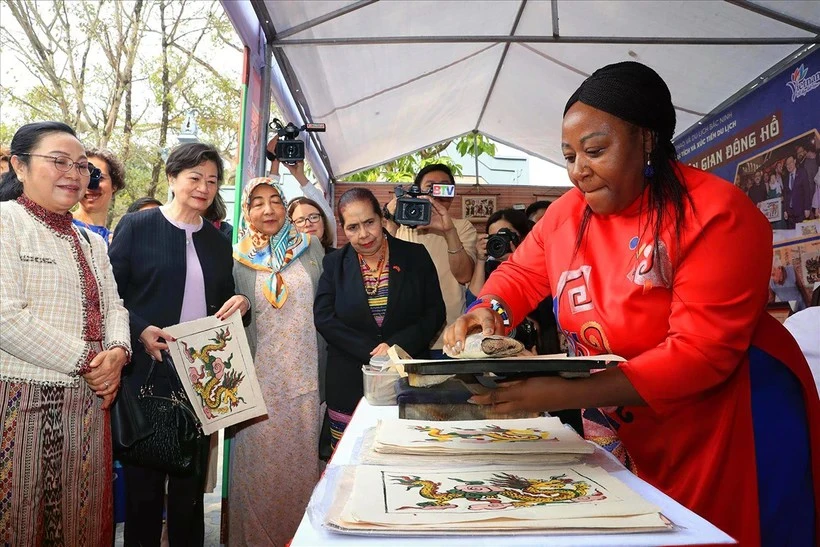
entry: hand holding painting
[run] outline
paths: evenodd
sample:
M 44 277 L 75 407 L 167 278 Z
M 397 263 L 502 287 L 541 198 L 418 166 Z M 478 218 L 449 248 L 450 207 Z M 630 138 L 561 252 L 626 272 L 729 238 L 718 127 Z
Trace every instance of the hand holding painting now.
M 250 308 L 250 302 L 248 298 L 243 295 L 235 295 L 227 300 L 219 310 L 214 314 L 218 319 L 225 320 L 231 316 L 235 311 L 239 310 L 242 316 L 244 316 Z

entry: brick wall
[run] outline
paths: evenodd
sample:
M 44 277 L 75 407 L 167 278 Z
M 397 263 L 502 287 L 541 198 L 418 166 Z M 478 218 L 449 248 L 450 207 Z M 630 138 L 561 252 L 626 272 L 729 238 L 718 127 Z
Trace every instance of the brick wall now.
M 496 198 L 496 210 L 510 208 L 516 205 L 522 205 L 526 206 L 535 201 L 542 200 L 555 200 L 569 190 L 569 187 L 523 186 L 497 185 L 481 185 L 479 190 L 473 185 L 464 185 L 458 184 L 456 189 L 457 194 L 449 211 L 450 215 L 454 218 L 462 218 L 462 197 L 467 196 L 492 196 Z M 348 189 L 359 186 L 365 187 L 371 190 L 382 205 L 390 201 L 394 196 L 393 192 L 396 185 L 387 183 L 336 183 L 334 188 L 336 201 L 334 205 L 334 211 L 338 210 L 336 206 L 337 199 Z M 338 247 L 348 243 L 340 224 L 337 228 L 338 236 Z M 478 232 L 483 234 L 486 223 L 482 220 L 473 222 Z

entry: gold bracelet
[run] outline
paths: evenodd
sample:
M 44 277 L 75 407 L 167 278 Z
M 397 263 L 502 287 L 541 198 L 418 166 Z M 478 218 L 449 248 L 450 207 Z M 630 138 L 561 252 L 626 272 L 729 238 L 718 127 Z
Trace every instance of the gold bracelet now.
M 462 244 L 459 248 L 453 251 L 448 248 L 447 250 L 448 254 L 454 255 L 459 253 L 464 250 L 464 246 Z

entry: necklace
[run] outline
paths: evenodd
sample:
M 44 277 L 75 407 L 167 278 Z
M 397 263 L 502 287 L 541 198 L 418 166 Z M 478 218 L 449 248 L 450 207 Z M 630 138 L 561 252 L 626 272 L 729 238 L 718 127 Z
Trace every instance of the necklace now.
M 371 270 L 363 256 L 359 253 L 360 265 L 365 291 L 369 297 L 373 297 L 377 295 L 381 285 L 382 274 L 385 266 L 387 250 L 385 242 L 383 244 L 376 270 Z

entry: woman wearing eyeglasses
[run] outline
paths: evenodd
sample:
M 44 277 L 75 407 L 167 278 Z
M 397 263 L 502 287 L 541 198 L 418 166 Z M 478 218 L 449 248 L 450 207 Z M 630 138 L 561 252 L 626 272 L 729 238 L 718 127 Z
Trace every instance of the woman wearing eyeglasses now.
M 336 221 L 332 208 L 328 203 L 323 193 L 311 183 L 304 173 L 304 161 L 299 161 L 292 165 L 286 163 L 285 167 L 299 183 L 304 197 L 298 197 L 291 200 L 287 213 L 290 220 L 300 232 L 310 234 L 319 239 L 326 253 L 335 249 L 336 241 Z M 280 160 L 273 158 L 271 164 L 269 176 L 277 179 L 279 175 Z M 267 152 L 269 158 L 274 157 L 275 146 L 278 141 L 278 137 L 268 143 Z
M 319 239 L 326 253 L 335 250 L 333 239 L 333 235 L 330 225 L 330 221 L 316 201 L 306 197 L 300 197 L 295 199 L 289 204 L 288 215 L 293 223 L 300 232 L 307 233 L 312 235 Z
M 84 195 L 91 176 L 85 149 L 69 126 L 58 122 L 40 122 L 22 126 L 11 140 L 11 170 L 4 176 L 0 209 L 0 466 L 0 545 L 110 545 L 113 538 L 112 459 L 108 408 L 116 396 L 122 369 L 130 357 L 128 314 L 118 295 L 105 243 L 99 236 L 73 225 L 70 211 Z

